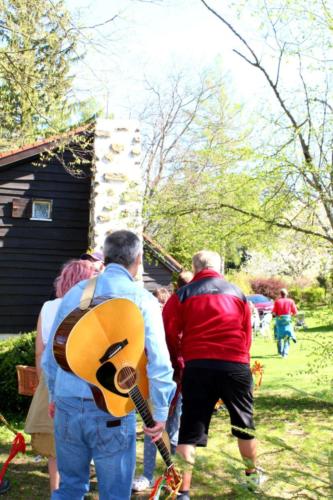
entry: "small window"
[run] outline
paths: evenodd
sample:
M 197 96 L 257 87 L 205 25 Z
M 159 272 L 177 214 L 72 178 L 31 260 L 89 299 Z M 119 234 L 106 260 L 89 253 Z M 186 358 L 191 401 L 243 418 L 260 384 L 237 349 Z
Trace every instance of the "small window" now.
M 34 220 L 39 220 L 50 221 L 52 220 L 51 216 L 52 210 L 52 200 L 33 200 L 32 205 L 32 215 L 31 219 Z

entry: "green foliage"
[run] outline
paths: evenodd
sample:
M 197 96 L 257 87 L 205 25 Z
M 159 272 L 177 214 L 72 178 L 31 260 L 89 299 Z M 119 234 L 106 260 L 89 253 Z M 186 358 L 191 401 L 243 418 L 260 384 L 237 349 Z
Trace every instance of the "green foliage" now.
M 226 279 L 240 288 L 245 295 L 248 295 L 252 293 L 251 285 L 250 282 L 250 278 L 248 274 L 244 272 L 240 271 L 229 271 L 226 277 Z
M 305 288 L 302 292 L 302 302 L 311 307 L 311 306 L 315 305 L 322 304 L 325 302 L 325 291 L 323 288 L 319 287 L 308 287 L 310 288 Z
M 318 379 L 318 374 L 321 374 L 320 379 L 321 383 L 332 386 L 332 372 L 331 368 L 333 353 L 333 346 L 332 337 L 333 329 L 332 308 L 329 306 L 317 306 L 315 307 L 311 306 L 304 311 L 306 322 L 306 328 L 303 334 L 307 338 L 309 345 L 309 355 L 306 364 L 299 369 L 300 375 L 310 375 Z M 327 391 L 331 395 L 332 391 Z
M 307 287 L 303 288 L 298 286 L 294 286 L 289 289 L 289 296 L 298 304 L 309 307 L 323 304 L 326 302 L 326 298 L 325 289 L 321 287 L 315 286 Z
M 159 191 L 145 203 L 145 216 L 148 222 L 148 230 L 180 262 L 188 266 L 193 253 L 204 248 L 216 251 L 222 255 L 226 261 L 239 265 L 244 247 L 261 248 L 274 238 L 274 232 L 267 233 L 264 224 L 241 213 L 229 210 L 226 205 L 232 205 L 237 201 L 248 207 L 259 207 L 258 187 L 247 173 L 234 173 L 231 163 L 222 166 L 217 163 L 208 172 L 200 171 L 200 162 L 207 163 L 214 160 L 198 156 L 197 164 L 186 168 L 166 180 Z M 225 161 L 221 153 L 220 161 L 221 165 Z
M 294 300 L 296 304 L 301 304 L 302 298 L 302 288 L 299 286 L 293 286 L 288 289 L 289 297 Z
M 18 384 L 16 370 L 16 365 L 24 365 L 35 366 L 35 332 L 31 333 L 23 334 L 11 339 L 0 341 L 0 400 L 2 409 L 7 413 L 18 413 L 27 411 L 31 401 L 30 397 L 18 395 Z
M 265 81 L 267 91 L 258 92 L 262 102 L 256 104 L 254 95 L 251 104 L 255 103 L 255 108 L 250 110 L 256 121 L 251 138 L 253 147 L 257 152 L 257 158 L 250 164 L 259 182 L 265 181 L 266 185 L 260 194 L 261 206 L 253 215 L 266 222 L 268 228 L 274 226 L 316 237 L 318 241 L 326 242 L 331 246 L 333 242 L 331 141 L 333 128 L 331 96 L 329 90 L 332 85 L 332 59 L 329 54 L 332 48 L 332 4 L 318 0 L 305 4 L 298 0 L 254 0 L 235 2 L 231 0 L 225 10 L 221 6 L 214 9 L 206 6 L 220 21 L 221 37 L 226 29 L 239 45 L 236 52 L 244 62 L 248 62 L 249 74 L 254 69 Z M 242 203 L 237 203 L 234 208 L 242 208 Z M 235 14 L 239 15 L 239 20 L 232 19 Z
M 257 157 L 247 139 L 248 120 L 243 117 L 241 106 L 230 101 L 224 84 L 205 81 L 202 86 L 210 91 L 200 101 L 195 87 L 181 101 L 197 102 L 196 112 L 187 110 L 185 115 L 193 118 L 182 138 L 180 143 L 174 130 L 175 142 L 169 137 L 171 125 L 167 123 L 175 115 L 173 110 L 168 114 L 165 109 L 156 111 L 159 121 L 154 128 L 149 145 L 154 144 L 153 152 L 160 151 L 157 158 L 146 155 L 144 164 L 147 171 L 146 179 L 147 183 L 144 210 L 147 231 L 157 239 L 181 263 L 188 266 L 193 253 L 204 248 L 214 250 L 223 255 L 226 264 L 236 267 L 241 263 L 243 250 L 248 248 L 260 250 L 271 246 L 276 237 L 276 231 L 272 228 L 268 232 L 264 222 L 257 218 L 252 218 L 251 213 L 259 213 L 262 206 L 263 193 L 267 184 L 265 178 L 260 179 L 253 177 L 254 166 Z M 167 122 L 163 131 L 163 139 L 157 140 L 161 131 L 156 129 L 165 119 Z M 158 170 L 158 174 L 152 182 L 152 171 Z M 183 122 L 176 121 L 177 130 Z M 176 106 L 170 96 L 171 105 Z M 242 127 L 245 120 L 247 125 Z M 167 164 L 165 157 L 169 158 Z
M 43 0 L 0 0 L 0 15 L 1 19 L 0 36 L 0 116 L 1 120 L 0 139 L 0 147 L 3 149 L 32 142 L 41 137 L 52 135 L 68 128 L 71 111 L 70 94 L 73 77 L 70 73 L 70 67 L 79 57 L 77 50 L 78 33 L 72 27 L 71 18 L 62 0 L 47 3 Z
M 328 272 L 322 272 L 318 275 L 317 280 L 318 283 L 320 287 L 324 288 L 326 301 L 330 303 L 333 303 L 333 266 L 332 269 Z

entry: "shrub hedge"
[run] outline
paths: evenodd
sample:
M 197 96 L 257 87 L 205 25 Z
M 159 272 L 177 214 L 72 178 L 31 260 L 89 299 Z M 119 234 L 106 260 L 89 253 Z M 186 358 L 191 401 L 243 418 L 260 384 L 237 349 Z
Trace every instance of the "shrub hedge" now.
M 282 280 L 278 278 L 252 278 L 250 282 L 254 294 L 261 294 L 266 296 L 272 299 L 275 299 L 279 297 L 279 293 L 282 288 L 286 288 L 286 283 Z
M 18 395 L 18 384 L 16 370 L 16 365 L 20 364 L 34 366 L 35 362 L 35 332 L 31 332 L 6 340 L 0 341 L 0 394 L 1 410 L 5 415 L 12 414 L 24 414 L 27 410 L 31 401 L 31 397 Z
M 300 305 L 302 302 L 302 288 L 300 287 L 295 286 L 288 289 L 289 297 L 295 301 L 296 305 Z
M 289 296 L 294 299 L 296 303 L 311 307 L 311 306 L 324 304 L 326 300 L 325 293 L 325 289 L 321 287 L 311 286 L 313 287 L 302 288 L 296 287 L 290 288 L 289 292 Z

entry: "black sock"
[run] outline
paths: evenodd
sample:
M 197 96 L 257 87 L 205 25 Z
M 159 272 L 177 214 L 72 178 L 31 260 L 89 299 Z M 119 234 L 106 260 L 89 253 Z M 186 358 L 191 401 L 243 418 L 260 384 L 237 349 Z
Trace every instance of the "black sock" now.
M 251 476 L 249 475 L 257 474 L 257 471 L 249 472 L 245 471 L 246 476 Z

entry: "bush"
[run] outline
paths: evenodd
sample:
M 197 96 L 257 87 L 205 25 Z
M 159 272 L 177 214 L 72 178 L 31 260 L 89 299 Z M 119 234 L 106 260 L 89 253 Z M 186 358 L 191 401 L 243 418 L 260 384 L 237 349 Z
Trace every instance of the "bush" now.
M 288 290 L 289 296 L 290 298 L 294 300 L 296 304 L 300 304 L 302 301 L 302 295 L 303 291 L 301 287 L 294 286 L 296 287 L 292 287 Z
M 250 283 L 254 294 L 261 294 L 266 296 L 272 299 L 275 299 L 279 297 L 281 288 L 286 288 L 286 283 L 278 278 L 251 278 Z
M 7 416 L 9 414 L 25 413 L 30 405 L 31 398 L 26 396 L 22 396 L 18 394 L 18 384 L 16 370 L 16 365 L 20 364 L 34 366 L 35 362 L 35 332 L 20 335 L 16 338 L 5 340 L 0 342 L 0 395 L 1 407 Z
M 332 269 L 329 273 L 323 274 L 325 273 L 321 273 L 317 278 L 317 281 L 320 287 L 324 289 L 325 291 L 325 297 L 326 303 L 333 303 L 333 267 Z
M 295 287 L 289 288 L 289 297 L 293 299 L 298 305 L 303 305 L 311 307 L 313 305 L 324 304 L 326 299 L 325 289 L 321 287 L 315 287 L 315 286 L 303 288 L 293 286 Z
M 309 306 L 315 305 L 322 304 L 325 302 L 325 289 L 320 287 L 311 287 L 304 289 L 302 292 L 302 302 Z

